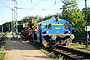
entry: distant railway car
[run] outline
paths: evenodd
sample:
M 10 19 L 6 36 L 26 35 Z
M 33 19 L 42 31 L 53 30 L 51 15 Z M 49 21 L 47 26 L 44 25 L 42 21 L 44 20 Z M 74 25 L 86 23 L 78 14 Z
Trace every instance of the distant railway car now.
M 73 39 L 74 39 L 74 35 L 72 33 L 72 23 L 63 19 L 59 19 L 58 18 L 54 19 L 50 19 L 37 23 L 37 28 L 36 29 L 32 29 L 32 32 L 28 35 L 31 35 L 32 40 L 37 42 L 45 46 L 46 47 L 48 47 L 56 45 L 68 45 L 70 40 Z
M 36 28 L 36 24 L 37 24 L 36 20 L 31 20 L 27 23 L 24 23 L 23 26 L 24 29 L 21 31 L 21 38 L 26 39 L 30 38 L 28 39 L 32 40 L 32 34 L 34 30 L 35 32 Z M 34 34 L 35 34 L 35 33 L 34 32 Z M 34 40 L 34 37 L 33 38 Z

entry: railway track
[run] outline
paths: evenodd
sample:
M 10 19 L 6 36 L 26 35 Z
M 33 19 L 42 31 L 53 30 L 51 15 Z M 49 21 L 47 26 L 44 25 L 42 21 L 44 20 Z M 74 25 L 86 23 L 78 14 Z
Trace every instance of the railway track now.
M 64 59 L 73 60 L 90 60 L 90 53 L 87 53 L 82 51 L 76 50 L 69 48 L 61 46 L 54 46 L 48 49 L 50 49 L 50 50 L 55 52 L 56 53 L 60 54 L 66 58 Z
M 64 56 L 63 60 L 90 60 L 90 53 L 85 52 L 77 50 L 70 48 L 62 46 L 54 46 L 47 48 L 46 48 L 40 44 L 36 43 L 34 44 L 38 44 L 38 45 L 43 47 L 43 48 L 49 52 L 54 52 L 57 58 L 58 56 L 59 58 L 59 54 L 60 55 Z
M 54 46 L 47 48 L 46 49 L 43 45 L 44 49 L 50 52 L 54 51 L 53 52 L 55 53 L 56 57 L 61 54 L 63 57 L 64 55 L 64 59 L 62 60 L 90 60 L 90 53 L 85 52 L 73 49 L 74 48 L 70 48 L 62 46 Z M 34 44 L 38 44 L 39 46 L 43 46 L 41 44 L 36 43 Z

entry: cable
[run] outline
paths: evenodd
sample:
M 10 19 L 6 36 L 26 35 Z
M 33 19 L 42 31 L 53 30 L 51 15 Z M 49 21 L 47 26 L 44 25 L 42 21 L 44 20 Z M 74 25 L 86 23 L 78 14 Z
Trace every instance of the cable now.
M 56 9 L 44 9 L 32 8 L 35 10 L 51 10 L 49 11 L 54 10 Z M 16 8 L 18 9 L 29 10 L 31 9 L 28 8 Z
M 55 0 L 54 4 L 53 4 L 49 7 L 48 8 L 48 9 L 56 5 L 60 2 L 60 0 L 59 1 L 57 4 L 57 1 Z
M 31 10 L 38 5 L 41 1 L 42 0 L 39 0 L 33 7 L 29 9 L 30 10 L 26 13 L 27 15 L 30 11 Z
M 1 4 L 10 9 L 14 11 L 15 10 L 5 4 L 1 2 L 0 3 Z
M 53 4 L 53 5 L 46 9 L 35 9 L 35 10 L 50 10 L 51 11 L 52 9 L 48 9 L 52 7 L 57 4 L 56 0 L 55 0 L 55 2 L 54 2 L 55 4 Z M 41 0 L 31 8 L 29 10 L 25 15 L 28 14 L 30 12 L 30 10 L 34 9 L 34 7 L 36 7 L 37 6 L 37 4 L 39 4 Z M 43 2 L 44 0 L 42 0 Z M 56 9 L 55 11 L 57 11 Z M 50 0 L 47 1 L 50 1 Z M 46 0 L 45 0 L 46 1 Z
M 33 7 L 29 9 L 30 8 L 16 8 L 19 9 L 24 9 L 22 10 L 26 9 L 24 10 L 29 10 L 25 15 L 29 13 L 32 9 L 37 10 L 44 10 L 42 11 L 47 10 L 54 11 L 52 10 L 56 11 L 58 10 L 51 9 L 47 8 L 49 9 L 39 9 L 35 8 L 40 2 L 41 1 L 47 1 L 45 0 L 39 0 Z M 0 3 L 9 8 L 11 9 L 13 8 L 11 8 L 5 4 L 0 2 Z M 56 0 L 55 1 L 56 4 L 54 4 L 51 6 L 50 7 L 50 8 L 56 5 L 57 4 Z M 51 0 L 46 0 L 49 1 Z M 60 1 L 61 0 L 59 0 L 59 1 Z
M 0 6 L 0 7 L 4 7 L 5 6 Z

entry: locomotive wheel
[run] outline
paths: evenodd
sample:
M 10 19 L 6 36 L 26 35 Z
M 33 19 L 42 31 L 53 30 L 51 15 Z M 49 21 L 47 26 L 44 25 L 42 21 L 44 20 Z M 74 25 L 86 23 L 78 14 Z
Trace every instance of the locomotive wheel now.
M 69 39 L 67 39 L 66 42 L 66 46 L 70 45 L 69 44 Z

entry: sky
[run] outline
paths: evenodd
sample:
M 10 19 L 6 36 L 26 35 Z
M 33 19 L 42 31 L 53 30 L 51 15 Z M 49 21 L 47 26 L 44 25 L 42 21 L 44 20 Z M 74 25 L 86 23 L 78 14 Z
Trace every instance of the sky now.
M 17 7 L 20 8 L 24 8 L 22 9 L 17 9 L 17 14 L 18 18 L 17 16 L 18 19 L 16 20 L 20 20 L 27 16 L 34 16 L 38 15 L 44 17 L 44 16 L 48 16 L 49 14 L 52 15 L 57 14 L 55 13 L 60 13 L 62 10 L 59 9 L 62 8 L 63 2 L 62 4 L 61 0 L 17 0 L 17 5 L 18 3 Z M 0 0 L 0 25 L 6 22 L 8 22 L 12 21 L 12 10 L 10 9 L 14 9 L 14 4 L 16 3 L 12 0 Z M 85 0 L 77 0 L 78 6 L 78 7 L 81 11 L 85 6 Z M 90 0 L 87 0 L 87 6 L 90 7 L 90 3 L 89 5 L 90 1 Z

